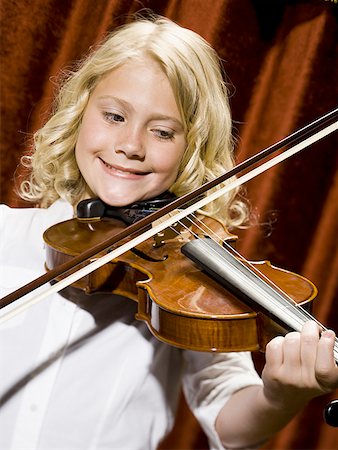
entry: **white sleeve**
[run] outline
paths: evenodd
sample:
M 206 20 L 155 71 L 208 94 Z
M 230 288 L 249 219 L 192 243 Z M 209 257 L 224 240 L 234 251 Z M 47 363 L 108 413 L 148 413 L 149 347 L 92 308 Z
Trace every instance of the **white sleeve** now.
M 220 450 L 224 448 L 215 429 L 215 422 L 219 412 L 231 395 L 235 392 L 245 387 L 252 385 L 261 385 L 262 381 L 255 369 L 249 352 L 213 353 L 209 353 L 189 351 L 184 351 L 185 365 L 185 369 L 183 377 L 183 390 L 188 404 L 208 437 L 211 450 Z
M 61 200 L 59 200 L 47 209 L 41 208 L 11 208 L 5 205 L 0 205 L 0 283 L 1 297 L 38 277 L 45 272 L 45 244 L 43 238 L 43 232 L 49 227 L 54 224 L 72 217 L 72 206 Z

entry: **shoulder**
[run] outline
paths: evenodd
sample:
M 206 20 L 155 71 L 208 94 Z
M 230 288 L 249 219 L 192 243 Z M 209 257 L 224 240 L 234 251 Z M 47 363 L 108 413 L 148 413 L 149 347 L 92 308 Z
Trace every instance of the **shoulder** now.
M 34 230 L 39 231 L 44 231 L 44 229 L 54 224 L 72 217 L 72 208 L 70 204 L 62 200 L 58 200 L 48 208 L 12 208 L 4 204 L 0 205 L 0 228 L 2 236 L 8 233 L 13 239 L 22 233 L 24 234 L 29 233 Z
M 3 267 L 26 268 L 33 271 L 42 272 L 44 269 L 44 249 L 43 232 L 49 227 L 54 224 L 71 218 L 73 213 L 71 205 L 61 200 L 59 200 L 46 209 L 34 208 L 11 208 L 5 205 L 0 205 L 0 267 L 2 267 L 2 275 L 5 273 Z
M 67 218 L 71 217 L 72 213 L 72 206 L 67 202 L 61 199 L 60 199 L 55 202 L 48 208 L 40 208 L 36 207 L 28 208 L 13 208 L 5 204 L 0 204 L 0 213 L 2 218 L 9 218 L 15 216 L 24 218 L 25 217 L 39 216 L 42 217 L 50 217 L 51 219 L 54 217 L 58 217 L 62 219 L 63 217 Z

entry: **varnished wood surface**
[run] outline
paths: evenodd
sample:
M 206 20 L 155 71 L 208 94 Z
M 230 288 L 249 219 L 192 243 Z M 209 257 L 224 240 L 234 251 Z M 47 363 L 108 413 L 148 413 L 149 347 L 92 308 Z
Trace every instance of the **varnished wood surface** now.
M 183 232 L 182 237 L 166 239 L 163 246 L 154 246 L 154 239 L 150 239 L 137 246 L 136 252 L 131 250 L 77 282 L 75 286 L 89 293 L 97 291 L 110 292 L 128 297 L 138 302 L 138 311 L 137 318 L 146 322 L 149 328 L 156 337 L 165 342 L 178 347 L 196 350 L 224 352 L 231 351 L 252 351 L 262 349 L 273 335 L 283 333 L 283 329 L 260 312 L 241 302 L 218 283 L 212 279 L 181 253 L 181 248 L 186 239 Z M 72 219 L 47 230 L 44 237 L 47 247 L 47 257 L 46 266 L 50 269 L 94 245 L 101 239 L 117 233 L 124 225 L 116 221 L 104 220 L 84 223 Z M 268 262 L 259 262 L 254 265 L 285 292 L 296 302 L 302 304 L 310 303 L 316 295 L 316 287 L 306 279 L 296 274 L 274 267 Z M 216 224 L 218 234 L 222 234 L 220 226 Z M 234 238 L 230 235 L 224 235 L 224 230 L 222 238 Z

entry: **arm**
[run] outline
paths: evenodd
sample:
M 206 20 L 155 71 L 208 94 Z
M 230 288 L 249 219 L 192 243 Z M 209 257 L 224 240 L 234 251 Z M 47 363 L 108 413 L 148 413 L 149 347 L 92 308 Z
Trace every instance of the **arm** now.
M 266 364 L 262 374 L 263 386 L 250 386 L 239 391 L 232 395 L 219 414 L 216 423 L 216 429 L 223 443 L 226 448 L 241 448 L 257 444 L 269 438 L 287 424 L 297 412 L 301 410 L 311 398 L 331 391 L 338 386 L 338 370 L 333 357 L 334 335 L 333 331 L 326 331 L 319 335 L 319 327 L 312 321 L 305 324 L 301 333 L 292 332 L 283 337 L 277 337 L 268 344 L 266 351 Z

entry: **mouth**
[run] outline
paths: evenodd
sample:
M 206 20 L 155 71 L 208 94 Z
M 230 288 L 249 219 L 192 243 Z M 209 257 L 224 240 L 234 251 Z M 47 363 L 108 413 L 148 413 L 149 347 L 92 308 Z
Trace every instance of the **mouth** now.
M 122 167 L 123 166 L 112 165 L 108 163 L 100 157 L 99 158 L 104 167 L 109 173 L 117 175 L 126 177 L 131 176 L 144 176 L 150 173 L 151 172 L 146 172 L 130 168 Z

